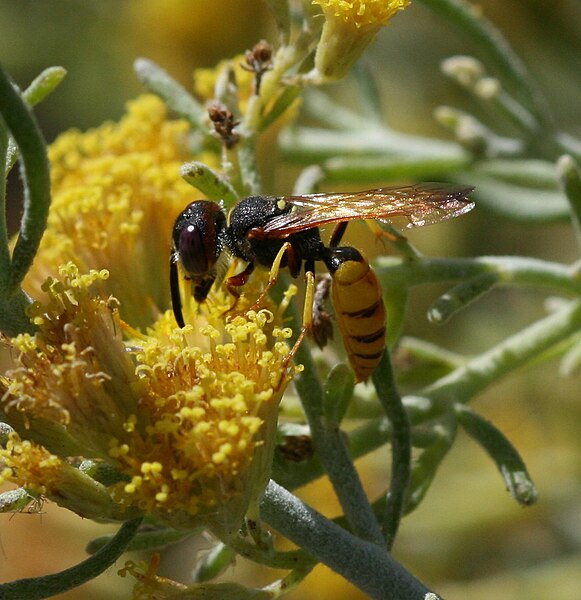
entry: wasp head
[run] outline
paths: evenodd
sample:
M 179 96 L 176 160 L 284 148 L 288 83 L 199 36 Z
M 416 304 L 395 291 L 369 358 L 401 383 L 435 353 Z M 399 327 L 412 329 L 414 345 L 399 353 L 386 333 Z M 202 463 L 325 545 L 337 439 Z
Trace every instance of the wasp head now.
M 194 298 L 199 302 L 204 302 L 217 276 L 216 265 L 224 247 L 223 236 L 226 226 L 226 218 L 219 204 L 211 201 L 203 200 L 190 203 L 178 217 L 173 228 L 173 243 L 174 251 L 171 263 L 179 262 L 187 278 L 191 280 Z

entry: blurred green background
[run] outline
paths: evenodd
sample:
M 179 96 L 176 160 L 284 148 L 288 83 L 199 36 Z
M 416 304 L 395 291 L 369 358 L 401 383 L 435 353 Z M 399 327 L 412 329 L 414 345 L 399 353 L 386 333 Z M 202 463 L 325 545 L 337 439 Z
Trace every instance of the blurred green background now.
M 514 373 L 477 398 L 473 406 L 498 426 L 520 450 L 541 493 L 537 506 L 523 510 L 512 501 L 491 461 L 462 433 L 422 506 L 404 521 L 394 552 L 400 561 L 449 600 L 501 598 L 509 600 L 540 599 L 579 599 L 581 553 L 581 377 L 560 378 L 556 359 Z M 155 60 L 184 85 L 190 88 L 192 71 L 244 51 L 262 38 L 274 40 L 273 24 L 261 1 L 217 0 L 0 0 L 0 61 L 23 88 L 45 67 L 62 64 L 69 74 L 58 90 L 35 110 L 48 141 L 70 127 L 85 129 L 122 115 L 124 103 L 142 90 L 131 69 L 136 56 Z M 452 54 L 472 54 L 471 41 L 416 2 L 385 28 L 367 55 L 381 87 L 385 120 L 401 131 L 439 137 L 448 136 L 432 118 L 433 109 L 442 103 L 487 116 L 440 73 L 439 62 Z M 478 6 L 505 34 L 543 90 L 561 129 L 581 136 L 579 102 L 581 95 L 581 3 L 577 0 L 546 2 L 539 0 L 482 0 Z M 482 254 L 520 254 L 568 263 L 578 259 L 578 248 L 570 224 L 522 225 L 477 210 L 468 216 L 440 226 L 413 232 L 412 240 L 427 256 L 474 256 Z M 545 296 L 533 290 L 497 290 L 440 328 L 426 322 L 426 309 L 442 290 L 423 286 L 414 292 L 405 333 L 430 340 L 465 354 L 479 353 L 543 315 Z M 61 570 L 82 559 L 85 541 L 104 532 L 104 526 L 82 521 L 46 504 L 41 515 L 3 515 L 0 533 L 0 582 Z M 363 596 L 321 566 L 292 597 L 298 599 L 355 599 Z M 186 579 L 199 547 L 198 542 L 170 549 L 162 558 L 163 575 Z M 373 497 L 384 488 L 389 455 L 384 448 L 361 462 L 363 477 Z M 97 598 L 122 597 L 114 568 L 94 582 L 61 598 Z M 301 495 L 331 517 L 340 512 L 330 488 L 323 482 L 301 491 Z M 297 170 L 278 163 L 268 192 L 287 193 Z M 239 560 L 231 576 L 254 584 L 270 576 Z M 342 102 L 351 83 L 345 82 L 324 89 Z M 18 197 L 18 181 L 11 181 L 13 213 Z

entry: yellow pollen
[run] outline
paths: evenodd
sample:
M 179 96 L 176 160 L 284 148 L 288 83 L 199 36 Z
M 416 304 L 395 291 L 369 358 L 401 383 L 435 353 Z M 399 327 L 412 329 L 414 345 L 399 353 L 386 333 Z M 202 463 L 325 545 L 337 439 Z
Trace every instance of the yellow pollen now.
M 130 415 L 130 416 L 124 424 L 124 429 L 129 433 L 135 431 L 135 426 L 137 422 L 137 418 L 136 415 Z
M 158 462 L 148 463 L 150 462 L 146 462 L 141 464 L 141 472 L 145 475 L 149 474 L 156 475 L 162 472 L 163 468 L 162 464 Z

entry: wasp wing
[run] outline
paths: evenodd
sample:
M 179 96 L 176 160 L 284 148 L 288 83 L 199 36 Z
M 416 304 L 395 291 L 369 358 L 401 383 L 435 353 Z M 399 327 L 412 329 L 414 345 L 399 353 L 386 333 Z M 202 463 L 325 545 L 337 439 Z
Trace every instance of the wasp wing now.
M 422 226 L 435 223 L 461 215 L 471 210 L 475 204 L 466 197 L 474 190 L 471 186 L 454 185 L 439 183 L 422 183 L 417 185 L 380 188 L 360 192 L 342 193 L 325 193 L 301 196 L 291 196 L 281 197 L 279 201 L 294 206 L 292 211 L 274 218 L 257 231 L 258 236 L 273 237 L 280 237 L 325 224 L 360 219 L 374 219 L 382 221 L 389 221 L 396 217 L 402 217 L 407 220 L 407 227 Z

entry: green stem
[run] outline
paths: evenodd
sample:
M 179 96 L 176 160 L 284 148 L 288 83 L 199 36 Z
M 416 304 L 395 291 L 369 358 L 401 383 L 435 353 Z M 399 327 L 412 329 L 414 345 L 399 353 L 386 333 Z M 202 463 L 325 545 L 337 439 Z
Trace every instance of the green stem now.
M 9 246 L 9 239 L 6 218 L 6 174 L 8 143 L 9 136 L 3 119 L 0 116 L 0 289 L 6 289 L 11 268 L 11 260 Z
M 336 422 L 330 423 L 325 419 L 324 404 L 324 391 L 309 348 L 304 342 L 297 352 L 296 361 L 303 365 L 303 372 L 295 378 L 295 386 L 300 397 L 311 431 L 317 453 L 330 479 L 346 517 L 355 534 L 362 538 L 383 545 L 383 538 L 379 525 L 370 505 L 346 445 L 344 437 Z
M 43 137 L 32 114 L 4 71 L 0 69 L 0 113 L 19 147 L 22 163 L 23 180 L 25 184 L 24 209 L 19 235 L 12 256 L 12 262 L 7 285 L 3 292 L 6 297 L 15 293 L 32 263 L 45 229 L 50 203 L 50 187 L 49 166 Z
M 405 499 L 411 476 L 411 436 L 409 420 L 396 385 L 388 350 L 385 350 L 380 364 L 372 376 L 378 398 L 392 426 L 392 467 L 391 482 L 386 502 L 383 523 L 383 530 L 387 548 L 391 549 L 397 533 L 404 508 Z
M 237 554 L 255 562 L 276 569 L 281 569 L 285 570 L 298 568 L 303 569 L 312 568 L 316 562 L 308 553 L 301 549 L 286 551 L 274 551 L 266 552 L 255 545 L 247 542 L 243 539 L 239 537 L 233 537 L 228 539 L 228 544 Z
M 238 157 L 244 190 L 252 194 L 259 194 L 261 189 L 259 174 L 256 161 L 256 146 L 259 134 L 264 128 L 266 122 L 271 123 L 273 117 L 265 115 L 265 109 L 269 102 L 279 94 L 282 87 L 282 80 L 290 68 L 302 59 L 304 51 L 300 44 L 280 47 L 273 58 L 273 68 L 263 76 L 259 95 L 253 95 L 250 99 L 244 116 L 238 128 L 241 137 L 238 147 Z
M 408 572 L 383 549 L 378 545 L 357 538 L 326 518 L 281 487 L 271 481 L 266 489 L 261 506 L 261 514 L 267 523 L 352 583 L 373 599 L 384 600 L 394 600 L 404 598 L 408 600 L 423 600 L 430 590 Z
M 536 120 L 530 112 L 505 91 L 501 90 L 491 101 L 492 109 L 503 115 L 508 120 L 518 129 L 528 136 L 536 136 L 539 132 L 539 126 Z
M 0 585 L 0 599 L 5 600 L 17 600 L 26 598 L 26 600 L 38 600 L 55 596 L 79 586 L 93 579 L 112 566 L 124 551 L 137 531 L 142 519 L 136 519 L 124 523 L 115 537 L 109 544 L 84 561 L 73 567 L 57 573 L 42 577 L 22 579 L 13 582 Z

